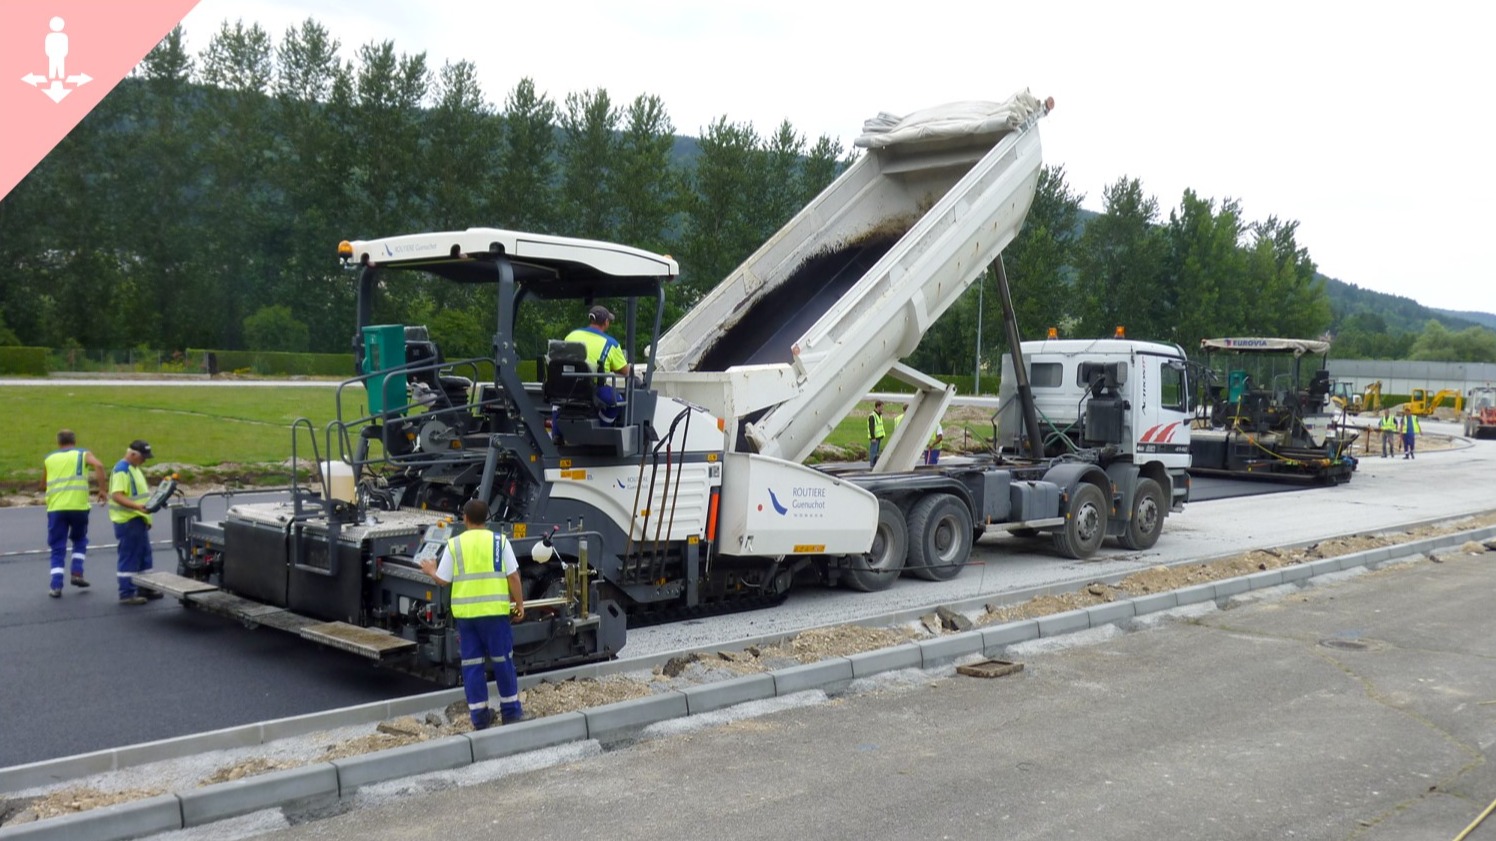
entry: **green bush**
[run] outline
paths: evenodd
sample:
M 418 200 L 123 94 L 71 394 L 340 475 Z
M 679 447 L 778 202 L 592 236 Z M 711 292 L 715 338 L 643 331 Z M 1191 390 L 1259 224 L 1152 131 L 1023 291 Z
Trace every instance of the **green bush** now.
M 0 374 L 45 376 L 48 372 L 47 360 L 48 348 L 16 346 L 0 346 Z

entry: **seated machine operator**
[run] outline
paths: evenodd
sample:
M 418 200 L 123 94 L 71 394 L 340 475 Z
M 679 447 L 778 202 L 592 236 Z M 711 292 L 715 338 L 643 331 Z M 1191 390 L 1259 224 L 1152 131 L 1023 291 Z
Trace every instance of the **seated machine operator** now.
M 605 306 L 597 305 L 589 309 L 589 325 L 571 331 L 564 339 L 568 342 L 578 342 L 585 346 L 588 360 L 599 374 L 616 374 L 627 377 L 632 375 L 632 366 L 627 360 L 618 341 L 606 332 L 614 319 L 613 315 Z M 621 397 L 612 383 L 606 380 L 599 380 L 595 392 L 601 407 L 598 412 L 599 420 L 611 424 L 618 422 Z

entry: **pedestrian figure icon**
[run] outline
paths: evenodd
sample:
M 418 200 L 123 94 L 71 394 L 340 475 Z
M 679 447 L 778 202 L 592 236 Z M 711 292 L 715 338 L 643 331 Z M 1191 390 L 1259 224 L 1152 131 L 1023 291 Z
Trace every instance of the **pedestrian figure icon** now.
M 46 75 L 31 73 L 22 77 L 22 81 L 38 88 L 55 102 L 59 102 L 73 90 L 93 80 L 90 76 L 80 73 L 69 77 L 65 71 L 66 60 L 69 53 L 69 37 L 64 31 L 66 22 L 60 17 L 52 17 L 49 23 L 50 32 L 44 36 L 43 45 L 48 64 L 48 71 Z

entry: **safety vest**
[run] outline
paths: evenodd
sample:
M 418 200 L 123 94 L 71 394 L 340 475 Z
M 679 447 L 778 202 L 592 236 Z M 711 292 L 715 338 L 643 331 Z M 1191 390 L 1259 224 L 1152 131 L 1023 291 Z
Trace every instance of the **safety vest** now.
M 589 326 L 573 330 L 566 336 L 565 341 L 582 343 L 586 347 L 587 359 L 598 373 L 611 373 L 612 369 L 607 366 L 608 357 L 620 346 L 616 339 L 604 332 Z M 621 363 L 615 367 L 621 368 L 624 364 Z
M 882 417 L 876 411 L 869 414 L 870 428 L 869 436 L 871 440 L 881 440 L 885 438 L 884 423 Z
M 451 614 L 457 618 L 472 618 L 507 615 L 511 612 L 507 577 L 500 568 L 504 537 L 486 529 L 471 529 L 448 541 L 447 550 L 451 555 L 454 575 L 451 590 Z
M 1402 428 L 1405 433 L 1421 434 L 1421 424 L 1417 415 L 1410 415 L 1405 416 L 1404 424 Z
M 1390 416 L 1386 416 L 1380 419 L 1380 429 L 1383 431 L 1395 431 L 1397 428 L 1397 420 Z
M 938 431 L 932 435 L 928 447 L 933 450 L 939 450 L 942 448 L 943 434 L 939 431 Z
M 142 518 L 150 522 L 150 514 L 125 507 L 114 500 L 114 493 L 123 491 L 130 500 L 143 504 L 149 496 L 149 489 L 143 474 L 138 468 L 121 459 L 116 465 L 111 475 L 110 486 L 109 516 L 113 523 L 125 523 L 134 518 Z
M 88 478 L 85 471 L 86 451 L 78 447 L 51 452 L 44 460 L 46 476 L 46 503 L 48 511 L 61 511 L 84 510 L 89 509 Z

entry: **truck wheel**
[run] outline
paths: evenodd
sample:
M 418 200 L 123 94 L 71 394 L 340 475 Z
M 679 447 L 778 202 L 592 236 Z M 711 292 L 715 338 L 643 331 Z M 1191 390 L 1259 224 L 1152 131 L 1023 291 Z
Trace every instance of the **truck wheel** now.
M 850 589 L 868 592 L 882 590 L 891 585 L 903 569 L 908 549 L 905 519 L 898 506 L 887 500 L 880 500 L 876 534 L 870 551 L 864 555 L 853 556 L 851 560 L 852 566 L 841 578 Z
M 974 533 L 969 509 L 956 495 L 942 493 L 927 495 L 916 504 L 908 519 L 909 546 L 907 571 L 916 577 L 932 581 L 944 581 L 955 577 L 968 562 L 972 546 L 970 540 Z
M 1118 539 L 1123 547 L 1132 550 L 1142 550 L 1150 548 L 1155 544 L 1161 532 L 1165 516 L 1162 491 L 1158 483 L 1145 477 L 1138 482 L 1134 496 L 1130 519 L 1127 527 Z
M 1105 537 L 1108 514 L 1106 500 L 1101 490 L 1092 484 L 1082 483 L 1076 489 L 1071 499 L 1065 524 L 1053 532 L 1053 542 L 1056 549 L 1067 557 L 1075 559 L 1086 559 L 1094 555 Z

